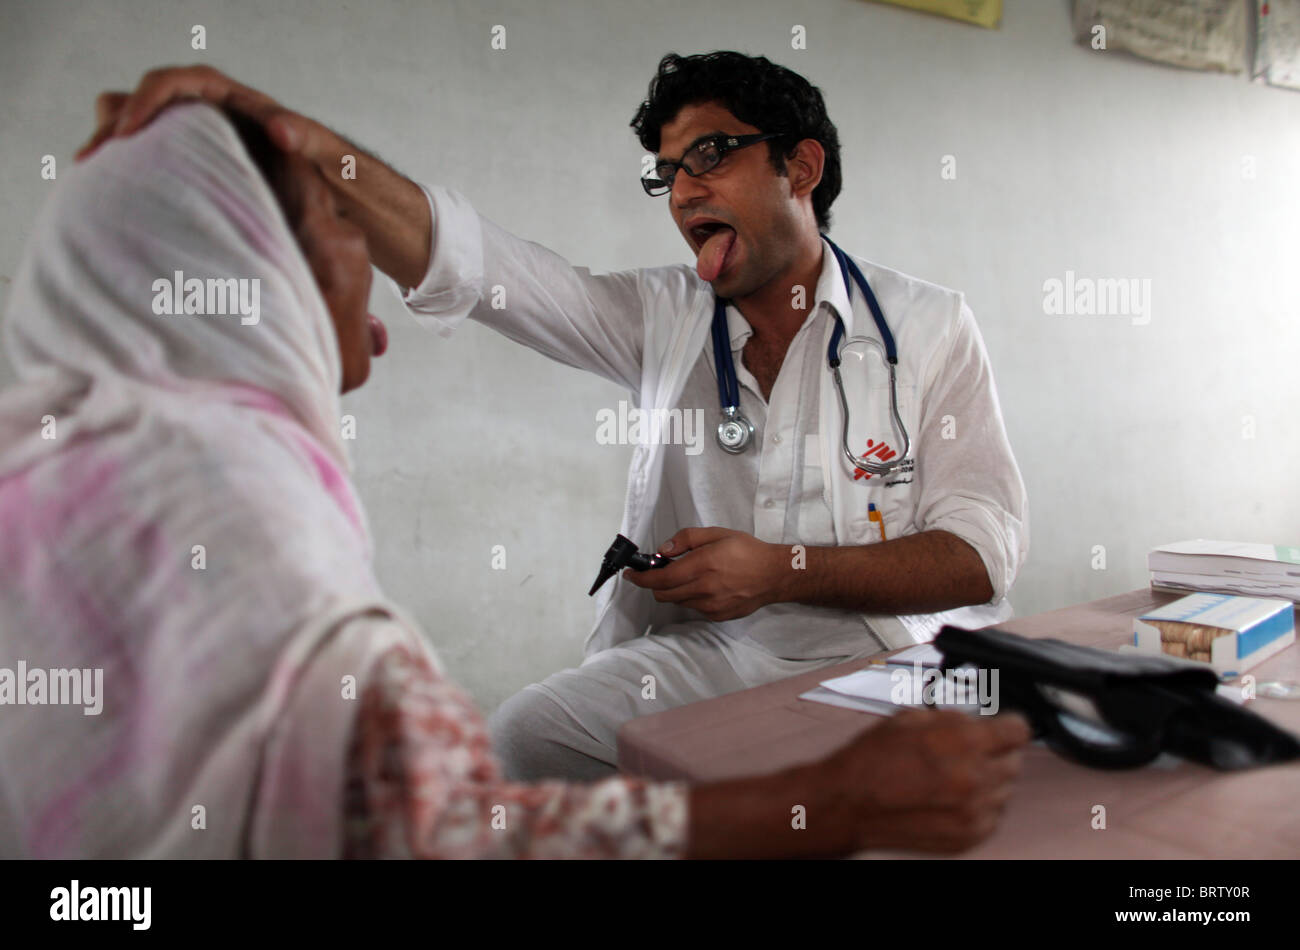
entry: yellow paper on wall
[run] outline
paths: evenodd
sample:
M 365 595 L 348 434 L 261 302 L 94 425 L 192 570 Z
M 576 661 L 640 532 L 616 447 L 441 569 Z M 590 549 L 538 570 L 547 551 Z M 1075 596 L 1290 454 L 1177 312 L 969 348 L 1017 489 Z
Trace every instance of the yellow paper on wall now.
M 885 3 L 946 17 L 988 28 L 997 28 L 1000 22 L 1002 11 L 1002 0 L 875 0 L 875 2 Z

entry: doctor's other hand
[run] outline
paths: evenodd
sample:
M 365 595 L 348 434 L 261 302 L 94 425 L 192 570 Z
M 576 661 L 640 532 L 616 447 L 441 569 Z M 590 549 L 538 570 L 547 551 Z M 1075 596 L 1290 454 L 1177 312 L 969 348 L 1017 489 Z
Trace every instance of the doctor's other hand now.
M 283 106 L 267 95 L 237 82 L 210 65 L 160 67 L 146 72 L 133 92 L 109 91 L 101 93 L 96 101 L 96 129 L 74 156 L 79 161 L 94 153 L 103 143 L 114 137 L 130 135 L 146 125 L 168 105 L 183 99 L 201 99 L 220 107 L 228 107 L 244 113 L 260 122 L 277 146 L 287 152 L 296 153 L 326 171 L 337 173 L 342 156 L 350 150 L 347 143 L 328 128 Z
M 745 532 L 717 527 L 693 527 L 679 531 L 659 548 L 659 552 L 675 559 L 666 567 L 643 571 L 624 570 L 623 576 L 632 584 L 652 591 L 657 601 L 696 609 L 709 620 L 722 621 L 742 618 L 774 601 L 775 579 L 790 567 L 790 547 L 764 542 Z

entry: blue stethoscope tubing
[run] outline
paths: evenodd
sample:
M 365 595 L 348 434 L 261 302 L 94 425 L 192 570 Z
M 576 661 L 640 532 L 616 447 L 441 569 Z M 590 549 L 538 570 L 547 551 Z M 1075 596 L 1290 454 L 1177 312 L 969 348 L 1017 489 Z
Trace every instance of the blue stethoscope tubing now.
M 861 270 L 830 238 L 823 236 L 835 256 L 851 299 L 852 282 L 857 284 L 866 300 L 883 343 L 890 376 L 890 401 L 892 422 L 902 440 L 902 451 L 893 459 L 882 463 L 855 456 L 849 443 L 849 409 L 840 372 L 840 351 L 845 332 L 843 322 L 837 312 L 827 356 L 841 407 L 843 422 L 842 443 L 845 456 L 855 467 L 875 475 L 887 475 L 899 469 L 910 454 L 910 438 L 898 411 L 896 374 L 897 354 L 895 341 L 876 298 Z M 723 449 L 734 455 L 743 452 L 752 440 L 754 428 L 739 410 L 739 388 L 725 315 L 728 300 L 716 298 L 712 323 L 712 341 L 723 420 L 718 427 L 718 442 Z

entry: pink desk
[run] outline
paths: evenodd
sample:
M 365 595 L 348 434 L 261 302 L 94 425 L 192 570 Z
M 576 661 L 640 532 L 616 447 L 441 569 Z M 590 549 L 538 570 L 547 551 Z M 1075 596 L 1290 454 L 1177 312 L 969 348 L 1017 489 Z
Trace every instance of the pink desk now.
M 962 858 L 1300 858 L 1300 764 L 1228 774 L 1181 761 L 1173 768 L 1155 766 L 1128 772 L 1095 771 L 1069 762 L 1037 743 L 1027 749 L 1022 774 L 998 832 Z M 879 655 L 633 720 L 619 733 L 620 766 L 624 771 L 652 777 L 712 780 L 765 773 L 820 758 L 883 720 L 870 714 L 797 699 L 821 681 L 859 669 L 889 654 Z M 1030 637 L 1052 637 L 1084 645 L 1111 648 L 1132 640 L 1132 617 L 1178 596 L 1144 589 L 1090 603 L 1010 621 L 999 628 Z M 1258 679 L 1300 679 L 1300 645 L 1292 645 L 1250 672 Z M 1293 732 L 1300 733 L 1300 701 L 1259 698 L 1249 703 L 1252 709 Z M 1093 829 L 1094 805 L 1106 806 L 1106 829 Z M 868 857 L 906 857 L 877 851 Z

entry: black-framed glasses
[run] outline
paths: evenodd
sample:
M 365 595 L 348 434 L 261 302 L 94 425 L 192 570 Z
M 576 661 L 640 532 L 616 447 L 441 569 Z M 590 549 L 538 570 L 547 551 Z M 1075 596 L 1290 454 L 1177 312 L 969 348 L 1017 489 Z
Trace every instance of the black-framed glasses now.
M 685 170 L 691 177 L 697 177 L 716 167 L 727 153 L 767 140 L 779 137 L 784 133 L 758 133 L 738 136 L 719 134 L 697 141 L 688 148 L 681 161 L 662 160 L 641 177 L 641 183 L 648 196 L 658 196 L 671 192 L 678 168 Z

